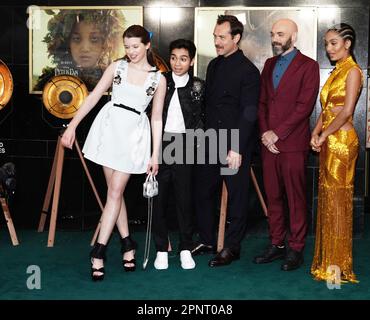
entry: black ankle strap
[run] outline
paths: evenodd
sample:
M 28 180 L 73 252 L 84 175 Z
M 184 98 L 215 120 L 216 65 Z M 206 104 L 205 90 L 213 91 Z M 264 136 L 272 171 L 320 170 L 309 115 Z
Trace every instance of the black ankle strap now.
M 106 258 L 106 250 L 107 246 L 103 244 L 99 243 L 95 243 L 95 244 L 91 252 L 90 253 L 90 257 L 94 258 L 101 259 L 105 260 Z
M 129 235 L 128 237 L 122 238 L 121 239 L 121 252 L 122 254 L 129 251 L 133 250 L 137 248 L 137 244 L 134 240 L 133 241 Z

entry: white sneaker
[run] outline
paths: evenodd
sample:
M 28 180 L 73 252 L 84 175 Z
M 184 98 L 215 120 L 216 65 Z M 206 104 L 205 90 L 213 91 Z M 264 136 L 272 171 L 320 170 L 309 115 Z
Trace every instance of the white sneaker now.
M 193 259 L 190 251 L 188 250 L 183 250 L 180 252 L 180 256 L 181 266 L 183 269 L 194 269 L 196 265 L 194 260 Z
M 155 269 L 160 270 L 164 270 L 168 268 L 168 252 L 159 252 L 158 250 L 156 258 L 154 262 L 154 265 Z

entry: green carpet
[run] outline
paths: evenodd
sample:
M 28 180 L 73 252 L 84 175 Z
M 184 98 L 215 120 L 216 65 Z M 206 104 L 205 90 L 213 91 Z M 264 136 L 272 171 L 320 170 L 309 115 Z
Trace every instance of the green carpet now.
M 207 264 L 210 256 L 195 257 L 197 265 L 195 270 L 181 270 L 178 256 L 174 253 L 170 254 L 169 270 L 159 271 L 154 269 L 153 262 L 155 255 L 153 244 L 150 260 L 146 271 L 141 268 L 143 257 L 145 234 L 142 230 L 134 233 L 134 237 L 140 244 L 137 254 L 139 266 L 136 272 L 126 273 L 121 266 L 118 236 L 114 233 L 108 248 L 106 265 L 106 276 L 103 282 L 95 283 L 90 280 L 90 265 L 88 256 L 92 232 L 75 232 L 57 231 L 54 248 L 46 248 L 47 232 L 40 233 L 28 230 L 16 230 L 21 244 L 16 247 L 12 247 L 7 229 L 2 225 L 0 232 L 0 259 L 2 268 L 0 274 L 0 299 L 5 300 L 63 299 L 144 300 L 152 299 L 159 300 L 171 300 L 188 299 L 203 300 L 207 299 L 218 300 L 232 299 L 236 300 L 291 299 L 295 300 L 358 299 L 370 299 L 370 243 L 368 234 L 361 239 L 354 239 L 354 269 L 360 281 L 360 284 L 342 284 L 341 289 L 329 290 L 325 283 L 312 280 L 309 271 L 313 249 L 313 237 L 308 237 L 305 253 L 305 262 L 302 268 L 289 272 L 280 271 L 281 260 L 270 264 L 258 265 L 251 263 L 253 256 L 260 253 L 265 247 L 268 241 L 267 236 L 248 235 L 244 240 L 240 259 L 229 266 L 217 268 L 209 268 Z M 41 271 L 41 289 L 27 289 L 27 279 L 32 275 L 26 273 L 29 265 L 37 265 Z M 171 234 L 171 240 L 176 247 L 177 234 Z

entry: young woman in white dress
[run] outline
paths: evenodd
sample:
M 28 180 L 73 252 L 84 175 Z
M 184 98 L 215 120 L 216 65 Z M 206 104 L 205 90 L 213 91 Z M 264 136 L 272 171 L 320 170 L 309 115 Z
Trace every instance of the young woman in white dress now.
M 123 266 L 126 271 L 134 271 L 136 266 L 135 254 L 136 242 L 131 239 L 129 232 L 127 214 L 123 193 L 131 174 L 145 173 L 158 174 L 158 160 L 162 130 L 162 112 L 164 99 L 166 91 L 166 81 L 155 65 L 153 56 L 150 50 L 150 35 L 146 29 L 138 25 L 132 25 L 123 33 L 123 40 L 126 53 L 126 58 L 114 62 L 107 68 L 99 82 L 83 103 L 62 137 L 62 143 L 66 148 L 71 148 L 75 139 L 75 131 L 78 125 L 82 120 L 97 103 L 105 92 L 112 86 L 112 99 L 100 110 L 91 127 L 83 149 L 84 156 L 94 162 L 102 165 L 108 187 L 107 200 L 102 214 L 100 234 L 90 254 L 92 266 L 91 275 L 94 281 L 103 279 L 105 254 L 107 243 L 116 224 L 121 237 L 121 252 L 123 256 Z M 145 111 L 153 97 L 151 127 Z M 151 134 L 153 139 L 151 155 Z

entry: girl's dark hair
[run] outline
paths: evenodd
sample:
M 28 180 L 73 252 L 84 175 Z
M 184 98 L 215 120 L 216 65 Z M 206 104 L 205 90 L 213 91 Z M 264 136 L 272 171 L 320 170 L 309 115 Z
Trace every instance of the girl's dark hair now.
M 135 37 L 140 38 L 142 43 L 146 45 L 150 42 L 151 38 L 150 33 L 143 27 L 139 25 L 132 25 L 126 29 L 123 34 L 123 39 L 126 38 L 130 38 Z M 149 64 L 154 67 L 158 68 L 155 61 L 154 55 L 150 47 L 147 51 L 147 59 Z M 129 60 L 129 59 L 126 55 L 126 59 Z
M 349 25 L 345 23 L 340 23 L 333 26 L 327 30 L 327 33 L 331 31 L 332 31 L 338 34 L 342 39 L 351 41 L 351 44 L 349 49 L 350 53 L 355 61 L 354 51 L 356 36 L 356 34 L 353 28 Z

